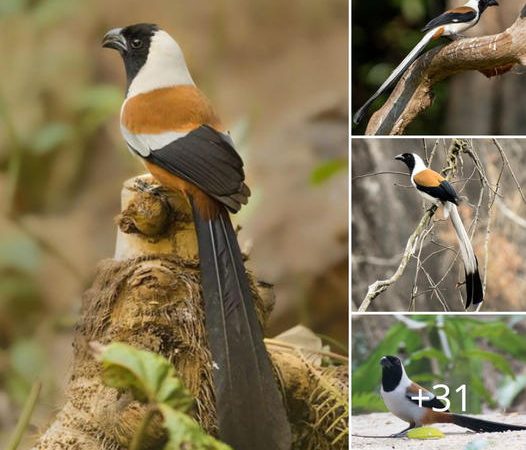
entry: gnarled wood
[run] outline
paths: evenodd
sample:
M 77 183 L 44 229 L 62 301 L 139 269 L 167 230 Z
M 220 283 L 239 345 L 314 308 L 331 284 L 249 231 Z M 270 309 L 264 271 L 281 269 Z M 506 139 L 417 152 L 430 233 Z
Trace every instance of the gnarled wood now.
M 66 401 L 55 420 L 39 438 L 33 450 L 119 450 L 127 448 L 144 414 L 144 407 L 132 398 L 104 385 L 101 379 L 100 363 L 93 358 L 89 343 L 95 341 L 105 344 L 116 340 L 159 353 L 168 358 L 197 401 L 192 414 L 209 433 L 216 434 L 216 422 L 211 371 L 212 366 L 206 338 L 197 254 L 197 243 L 190 208 L 185 198 L 177 193 L 164 191 L 148 176 L 135 178 L 125 183 L 122 195 L 122 212 L 117 220 L 119 227 L 115 257 L 101 263 L 93 285 L 83 296 L 82 314 L 75 333 L 73 366 L 66 392 Z M 322 450 L 347 448 L 347 366 L 320 368 L 304 357 L 304 353 L 270 344 L 268 348 L 281 386 L 295 438 L 293 449 Z M 249 273 L 249 278 L 260 320 L 264 325 L 273 307 L 274 298 L 269 284 L 257 282 Z M 145 449 L 163 449 L 165 436 L 159 423 L 153 424 Z

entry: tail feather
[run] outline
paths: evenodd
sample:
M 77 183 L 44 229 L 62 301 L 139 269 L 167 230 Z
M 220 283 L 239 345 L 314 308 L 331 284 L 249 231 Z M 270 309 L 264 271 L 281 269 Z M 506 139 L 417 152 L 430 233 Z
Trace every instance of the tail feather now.
M 274 375 L 271 363 L 263 341 L 263 336 L 250 289 L 236 235 L 226 210 L 216 218 L 211 220 L 203 219 L 194 207 L 194 218 L 199 244 L 201 278 L 205 308 L 205 324 L 214 366 L 213 375 L 220 438 L 237 450 L 289 450 L 291 446 L 291 432 L 284 405 Z
M 484 297 L 482 283 L 478 267 L 478 262 L 473 249 L 470 239 L 462 222 L 457 206 L 450 202 L 445 203 L 445 210 L 450 217 L 458 238 L 459 245 L 465 268 L 466 284 L 466 309 L 472 304 L 476 305 L 482 302 Z
M 496 432 L 515 431 L 526 430 L 526 427 L 496 422 L 489 421 L 461 415 L 454 414 L 450 414 L 452 421 L 454 424 L 471 430 L 477 432 L 481 433 L 486 432 Z
M 405 58 L 378 89 L 357 112 L 353 115 L 353 123 L 357 124 L 362 120 L 368 109 L 375 100 L 387 90 L 393 86 L 410 66 L 423 52 L 426 46 L 433 38 L 436 32 L 434 29 L 424 35 L 424 36 L 421 40 Z

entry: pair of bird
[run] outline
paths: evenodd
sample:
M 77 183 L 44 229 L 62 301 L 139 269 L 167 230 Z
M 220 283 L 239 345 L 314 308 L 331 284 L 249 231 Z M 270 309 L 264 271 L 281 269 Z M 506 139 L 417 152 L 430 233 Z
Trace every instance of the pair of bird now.
M 482 15 L 487 8 L 493 6 L 498 6 L 497 0 L 470 0 L 463 6 L 452 9 L 445 12 L 432 20 L 421 30 L 426 33 L 420 41 L 378 89 L 353 116 L 353 121 L 356 125 L 362 120 L 371 104 L 380 96 L 394 85 L 411 65 L 423 52 L 428 44 L 432 41 L 444 37 L 454 38 L 478 23 Z

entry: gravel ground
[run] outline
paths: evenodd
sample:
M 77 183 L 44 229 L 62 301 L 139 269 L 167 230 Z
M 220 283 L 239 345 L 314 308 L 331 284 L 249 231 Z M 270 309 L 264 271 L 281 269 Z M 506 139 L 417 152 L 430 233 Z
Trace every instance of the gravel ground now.
M 453 425 L 447 424 L 438 424 L 432 425 L 440 430 L 446 435 L 443 439 L 431 440 L 417 440 L 405 438 L 381 438 L 401 431 L 406 428 L 407 424 L 388 413 L 377 413 L 365 415 L 352 416 L 352 441 L 351 446 L 352 450 L 409 450 L 413 449 L 438 450 L 464 450 L 469 443 L 480 441 L 480 446 L 474 447 L 478 450 L 526 450 L 526 431 L 499 433 L 476 434 Z M 526 426 L 526 415 L 520 415 L 486 414 L 475 416 L 482 419 Z M 379 437 L 358 437 L 355 435 L 370 436 L 381 436 Z

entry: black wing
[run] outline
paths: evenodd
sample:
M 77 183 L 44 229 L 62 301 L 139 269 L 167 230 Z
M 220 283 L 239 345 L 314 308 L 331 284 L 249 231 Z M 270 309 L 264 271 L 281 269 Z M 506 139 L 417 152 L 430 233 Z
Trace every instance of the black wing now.
M 159 166 L 173 174 L 195 185 L 209 195 L 217 199 L 234 212 L 238 211 L 242 204 L 246 204 L 251 192 L 244 182 L 245 177 L 243 167 L 243 161 L 233 147 L 232 142 L 228 137 L 208 126 L 204 125 L 189 133 L 185 136 L 157 150 L 152 150 L 146 159 L 150 162 Z
M 442 401 L 435 397 L 431 398 L 433 399 L 427 400 L 422 399 L 421 406 L 426 408 L 430 408 L 443 409 L 445 405 Z M 412 402 L 418 405 L 419 405 L 419 401 L 416 397 L 415 395 L 406 395 L 406 398 Z M 415 398 L 411 398 L 411 397 L 415 397 Z
M 448 181 L 444 180 L 440 184 L 439 186 L 433 187 L 429 187 L 416 184 L 416 188 L 421 191 L 435 198 L 444 202 L 448 201 L 458 205 L 459 200 L 458 195 L 452 185 Z
M 448 11 L 437 17 L 432 20 L 421 30 L 425 32 L 431 30 L 440 26 L 449 24 L 454 23 L 466 23 L 475 20 L 477 17 L 477 12 L 470 8 L 465 8 L 471 10 L 464 12 L 464 8 L 461 8 L 462 12 L 453 10 Z

